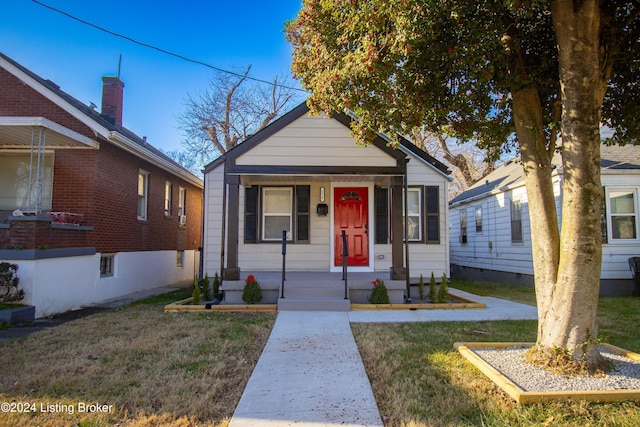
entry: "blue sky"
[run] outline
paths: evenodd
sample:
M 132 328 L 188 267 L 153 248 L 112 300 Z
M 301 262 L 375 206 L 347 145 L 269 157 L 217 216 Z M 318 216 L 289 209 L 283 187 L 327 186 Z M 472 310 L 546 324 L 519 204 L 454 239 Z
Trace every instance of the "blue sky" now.
M 101 105 L 101 76 L 117 75 L 118 57 L 122 53 L 121 79 L 125 82 L 123 125 L 163 150 L 178 150 L 183 137 L 178 127 L 177 117 L 185 111 L 184 102 L 186 97 L 206 88 L 213 70 L 135 44 L 83 24 L 29 0 L 0 0 L 0 51 L 44 78 L 52 80 L 68 93 L 87 104 Z M 283 34 L 284 22 L 295 17 L 301 6 L 301 0 L 278 0 L 274 2 L 250 0 L 238 1 L 220 1 L 112 0 L 108 2 L 69 0 L 40 0 L 45 4 L 110 30 L 154 46 L 225 69 L 236 70 L 252 65 L 251 76 L 270 81 L 276 75 L 290 75 L 291 52 Z M 298 86 L 297 82 L 290 80 L 291 85 Z

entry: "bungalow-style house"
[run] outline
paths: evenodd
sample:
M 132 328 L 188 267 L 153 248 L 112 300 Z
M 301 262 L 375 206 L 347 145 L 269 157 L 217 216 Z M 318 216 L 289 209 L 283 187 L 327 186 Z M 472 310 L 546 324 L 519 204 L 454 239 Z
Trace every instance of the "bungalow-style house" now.
M 202 198 L 203 182 L 122 125 L 123 83 L 118 77 L 103 77 L 102 112 L 97 112 L 94 105 L 86 105 L 64 92 L 53 82 L 42 78 L 0 52 L 0 260 L 18 264 L 19 285 L 25 292 L 25 302 L 36 306 L 36 318 L 97 303 L 129 294 L 182 282 L 192 282 L 199 269 L 199 249 L 201 240 Z
M 433 271 L 437 278 L 449 273 L 447 199 L 449 171 L 444 165 L 404 138 L 398 149 L 389 148 L 385 135 L 379 135 L 365 147 L 356 145 L 350 131 L 351 118 L 345 114 L 311 116 L 304 102 L 205 167 L 205 192 L 203 258 L 204 271 L 211 277 L 217 272 L 221 273 L 226 300 L 232 299 L 230 291 L 240 289 L 249 273 L 268 291 L 264 302 L 275 302 L 284 267 L 288 289 L 294 289 L 298 280 L 312 287 L 316 284 L 340 280 L 345 260 L 352 302 L 356 286 L 370 292 L 372 279 L 378 278 L 397 285 L 396 302 L 402 302 L 409 279 L 415 283 L 421 274 L 427 281 Z M 344 258 L 342 232 L 349 253 Z M 408 239 L 404 240 L 405 220 Z
M 515 159 L 506 163 L 450 202 L 450 235 L 452 276 L 481 280 L 502 281 L 533 286 L 533 270 L 529 213 L 522 165 Z M 610 146 L 602 145 L 601 150 L 601 181 L 604 188 L 604 207 L 602 215 L 602 230 L 603 244 L 601 282 L 600 295 L 630 295 L 633 291 L 633 275 L 630 269 L 629 258 L 640 255 L 639 213 L 640 169 L 640 145 Z M 553 180 L 557 211 L 560 224 L 563 173 L 560 155 L 556 155 L 553 162 L 555 166 Z

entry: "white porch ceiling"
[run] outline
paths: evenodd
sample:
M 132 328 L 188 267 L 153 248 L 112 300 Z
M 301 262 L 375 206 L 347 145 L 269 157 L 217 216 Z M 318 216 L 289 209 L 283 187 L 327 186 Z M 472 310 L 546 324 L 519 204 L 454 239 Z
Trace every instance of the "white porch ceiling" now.
M 98 149 L 99 145 L 98 141 L 89 138 L 42 117 L 0 117 L 0 149 L 30 149 L 32 142 L 32 136 L 35 130 L 36 146 L 39 132 L 40 129 L 45 131 L 45 149 L 80 148 Z

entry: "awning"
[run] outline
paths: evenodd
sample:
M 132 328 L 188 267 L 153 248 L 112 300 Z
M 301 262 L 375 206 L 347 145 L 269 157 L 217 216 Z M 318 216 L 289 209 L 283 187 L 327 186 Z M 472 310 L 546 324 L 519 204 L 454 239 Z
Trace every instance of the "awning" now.
M 2 116 L 0 119 L 0 149 L 31 149 L 33 128 L 42 128 L 46 129 L 46 149 L 59 149 L 80 148 L 99 149 L 99 142 L 42 117 L 18 117 Z

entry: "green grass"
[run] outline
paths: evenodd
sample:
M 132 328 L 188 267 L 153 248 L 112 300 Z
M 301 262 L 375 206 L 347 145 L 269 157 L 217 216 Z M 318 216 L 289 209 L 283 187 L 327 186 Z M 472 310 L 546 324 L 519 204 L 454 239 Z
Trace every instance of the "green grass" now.
M 386 426 L 585 426 L 640 426 L 640 402 L 611 403 L 563 402 L 520 406 L 468 362 L 453 349 L 453 342 L 492 342 L 536 341 L 537 321 L 492 321 L 488 322 L 446 322 L 391 324 L 353 324 L 352 328 Z M 640 335 L 637 331 L 640 320 L 640 298 L 629 297 L 601 298 L 599 308 L 600 331 L 605 341 L 640 353 Z M 454 282 L 450 286 L 473 293 L 504 298 L 525 303 L 536 300 L 532 289 L 490 283 Z
M 22 414 L 0 413 L 0 425 L 41 426 L 81 425 L 102 426 L 121 425 L 130 427 L 165 426 L 226 426 L 265 344 L 275 319 L 274 313 L 163 313 L 165 304 L 190 296 L 190 290 L 186 289 L 140 301 L 121 308 L 101 312 L 0 345 L 0 402 L 32 402 L 38 406 L 58 403 L 77 405 L 80 401 L 114 405 L 114 411 L 108 414 L 90 413 L 48 413 Z
M 478 295 L 483 296 L 490 296 L 509 300 L 531 305 L 536 305 L 535 291 L 532 287 L 518 286 L 508 284 L 492 282 L 478 282 L 460 279 L 451 279 L 450 287 L 458 289 Z

